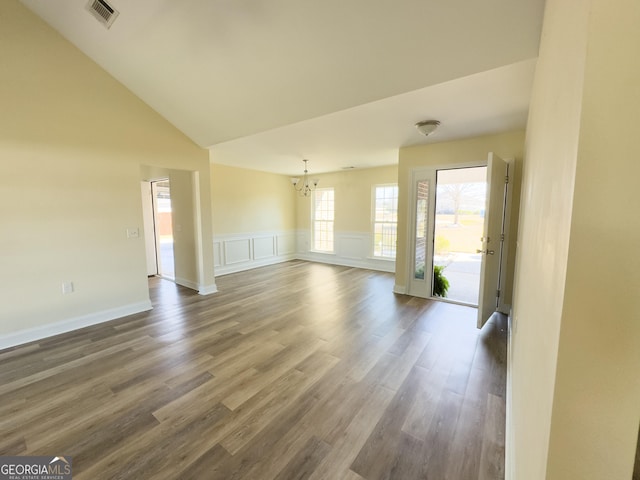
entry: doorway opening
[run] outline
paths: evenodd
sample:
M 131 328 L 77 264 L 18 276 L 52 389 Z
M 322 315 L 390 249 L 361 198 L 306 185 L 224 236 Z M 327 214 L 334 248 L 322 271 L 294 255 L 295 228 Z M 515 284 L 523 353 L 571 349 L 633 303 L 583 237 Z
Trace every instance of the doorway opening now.
M 173 233 L 171 199 L 171 191 L 169 179 L 163 179 L 151 182 L 151 192 L 153 207 L 153 218 L 155 246 L 155 257 L 157 269 L 157 275 L 173 280 L 175 279 L 174 243 Z
M 145 233 L 147 256 L 147 275 L 152 276 L 158 276 L 175 281 L 175 262 L 173 250 L 173 219 L 171 205 L 171 186 L 167 178 L 148 182 L 142 182 L 143 213 L 145 226 Z
M 433 298 L 478 308 L 478 328 L 482 327 L 495 311 L 506 306 L 503 295 L 508 225 L 510 214 L 509 164 L 493 153 L 489 152 L 486 164 L 462 166 L 455 168 L 427 168 L 411 170 L 410 213 L 412 233 L 409 239 L 412 264 L 408 273 L 408 295 L 425 298 Z M 446 294 L 438 287 L 448 283 Z
M 445 297 L 452 301 L 477 306 L 479 301 L 480 279 L 482 257 L 481 253 L 486 201 L 487 183 L 487 166 L 436 170 L 436 194 L 433 263 L 436 274 L 445 278 L 448 285 Z M 443 296 L 438 289 L 442 282 L 434 281 L 432 288 L 432 296 Z

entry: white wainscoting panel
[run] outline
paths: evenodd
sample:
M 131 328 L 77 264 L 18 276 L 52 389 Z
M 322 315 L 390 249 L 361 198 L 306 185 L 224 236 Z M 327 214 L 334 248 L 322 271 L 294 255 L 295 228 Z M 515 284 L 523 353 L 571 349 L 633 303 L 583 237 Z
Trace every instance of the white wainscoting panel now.
M 251 238 L 242 238 L 238 239 L 227 240 L 223 241 L 224 257 L 225 265 L 247 262 L 251 260 Z
M 276 235 L 276 247 L 277 255 L 292 255 L 296 253 L 296 245 L 297 237 L 295 233 L 287 233 L 289 234 Z
M 298 230 L 281 232 L 259 232 L 244 234 L 214 236 L 214 273 L 218 276 L 296 259 L 375 270 L 389 272 L 395 272 L 395 261 L 371 257 L 372 244 L 371 234 L 360 232 L 335 232 L 335 253 L 326 253 L 310 251 L 311 240 L 309 230 Z
M 214 241 L 213 244 L 214 266 L 214 268 L 222 265 L 222 242 L 220 241 Z
M 336 251 L 338 256 L 345 259 L 360 260 L 360 261 L 365 260 L 368 256 L 370 236 L 361 234 L 357 235 L 349 234 L 342 234 L 338 233 L 336 236 L 337 243 L 336 247 L 337 247 Z
M 243 234 L 225 235 L 215 236 L 213 240 L 214 248 L 214 274 L 218 276 L 291 260 L 296 258 L 296 231 L 281 231 L 279 232 L 258 232 Z
M 296 237 L 296 251 L 298 254 L 303 254 L 309 252 L 311 247 L 310 240 L 310 232 L 306 230 L 298 230 Z
M 334 241 L 334 247 L 335 253 L 325 253 L 312 251 L 309 247 L 311 244 L 310 232 L 306 230 L 298 230 L 297 235 L 297 245 L 298 249 L 296 257 L 305 260 L 381 271 L 390 272 L 395 272 L 395 261 L 391 260 L 381 259 L 372 257 L 372 245 L 371 234 L 359 232 L 335 232 Z
M 275 249 L 276 237 L 272 236 L 268 236 L 266 237 L 255 237 L 252 239 L 253 247 L 253 259 L 258 260 L 273 257 L 276 255 Z

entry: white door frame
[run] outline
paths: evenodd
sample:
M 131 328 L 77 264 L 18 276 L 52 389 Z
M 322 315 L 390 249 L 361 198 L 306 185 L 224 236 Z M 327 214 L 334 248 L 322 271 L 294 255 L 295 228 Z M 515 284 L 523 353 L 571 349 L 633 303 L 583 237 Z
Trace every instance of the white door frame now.
M 433 271 L 433 251 L 435 228 L 435 215 L 436 181 L 437 171 L 464 168 L 487 167 L 487 159 L 481 161 L 450 164 L 443 164 L 414 168 L 409 171 L 409 180 L 410 186 L 408 190 L 409 202 L 408 243 L 410 254 L 406 276 L 407 294 L 413 296 L 428 298 L 455 303 L 450 300 L 432 296 L 431 276 L 426 273 Z M 426 178 L 430 179 L 429 193 L 429 210 L 426 259 L 425 266 L 425 284 L 421 286 L 415 278 L 415 273 L 416 211 L 416 184 L 418 180 Z
M 171 181 L 169 176 L 161 177 L 150 181 L 152 194 L 153 215 L 154 227 L 154 239 L 156 246 L 156 261 L 158 273 L 156 274 L 161 278 L 175 282 L 175 253 L 173 256 L 173 265 L 171 266 L 173 271 L 173 276 L 166 274 L 167 266 L 163 266 L 161 249 L 160 234 L 158 230 L 158 212 L 157 183 L 162 182 L 168 182 L 170 195 L 171 197 Z M 173 212 L 171 213 L 172 219 L 172 226 L 174 221 Z M 173 231 L 172 234 L 175 241 L 175 235 Z M 172 244 L 172 250 L 174 247 Z
M 155 230 L 154 208 L 154 204 L 151 181 L 142 180 L 141 183 L 142 207 L 143 217 L 143 234 L 145 242 L 145 246 L 147 270 L 147 276 L 154 276 L 158 274 L 157 257 L 157 250 Z
M 410 260 L 407 275 L 408 294 L 412 296 L 427 298 L 431 298 L 432 285 L 432 279 L 428 272 L 431 272 L 433 267 L 433 242 L 434 234 L 435 216 L 431 214 L 432 210 L 435 205 L 435 182 L 436 170 L 432 168 L 415 168 L 410 172 L 409 207 L 410 216 L 409 229 Z M 427 229 L 425 255 L 424 279 L 415 279 L 416 251 L 417 207 L 416 204 L 417 190 L 417 183 L 421 180 L 427 180 L 429 184 L 427 210 L 428 214 L 427 219 Z

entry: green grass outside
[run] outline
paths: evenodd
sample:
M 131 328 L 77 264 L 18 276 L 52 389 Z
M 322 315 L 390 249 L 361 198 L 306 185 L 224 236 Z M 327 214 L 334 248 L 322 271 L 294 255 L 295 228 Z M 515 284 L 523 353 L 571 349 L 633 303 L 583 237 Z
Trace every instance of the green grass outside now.
M 476 250 L 482 248 L 482 243 L 480 239 L 483 235 L 484 217 L 477 215 L 459 215 L 459 225 L 453 225 L 454 215 L 436 215 L 436 225 L 435 230 L 436 242 L 436 254 L 444 254 L 452 252 L 469 253 L 476 253 Z

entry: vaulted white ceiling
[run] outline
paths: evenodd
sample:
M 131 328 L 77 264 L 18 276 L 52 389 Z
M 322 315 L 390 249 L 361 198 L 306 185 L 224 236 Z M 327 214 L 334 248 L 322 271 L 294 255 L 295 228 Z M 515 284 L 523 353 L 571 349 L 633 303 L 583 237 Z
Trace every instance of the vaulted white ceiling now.
M 21 0 L 26 5 L 195 142 L 211 149 L 214 162 L 289 174 L 299 172 L 302 158 L 308 157 L 316 172 L 336 170 L 344 166 L 371 166 L 395 163 L 400 146 L 521 128 L 525 125 L 535 58 L 537 54 L 544 0 L 320 0 L 106 0 L 121 13 L 109 30 L 87 12 L 87 0 Z M 442 127 L 432 138 L 419 137 L 412 124 L 427 117 L 442 120 Z

